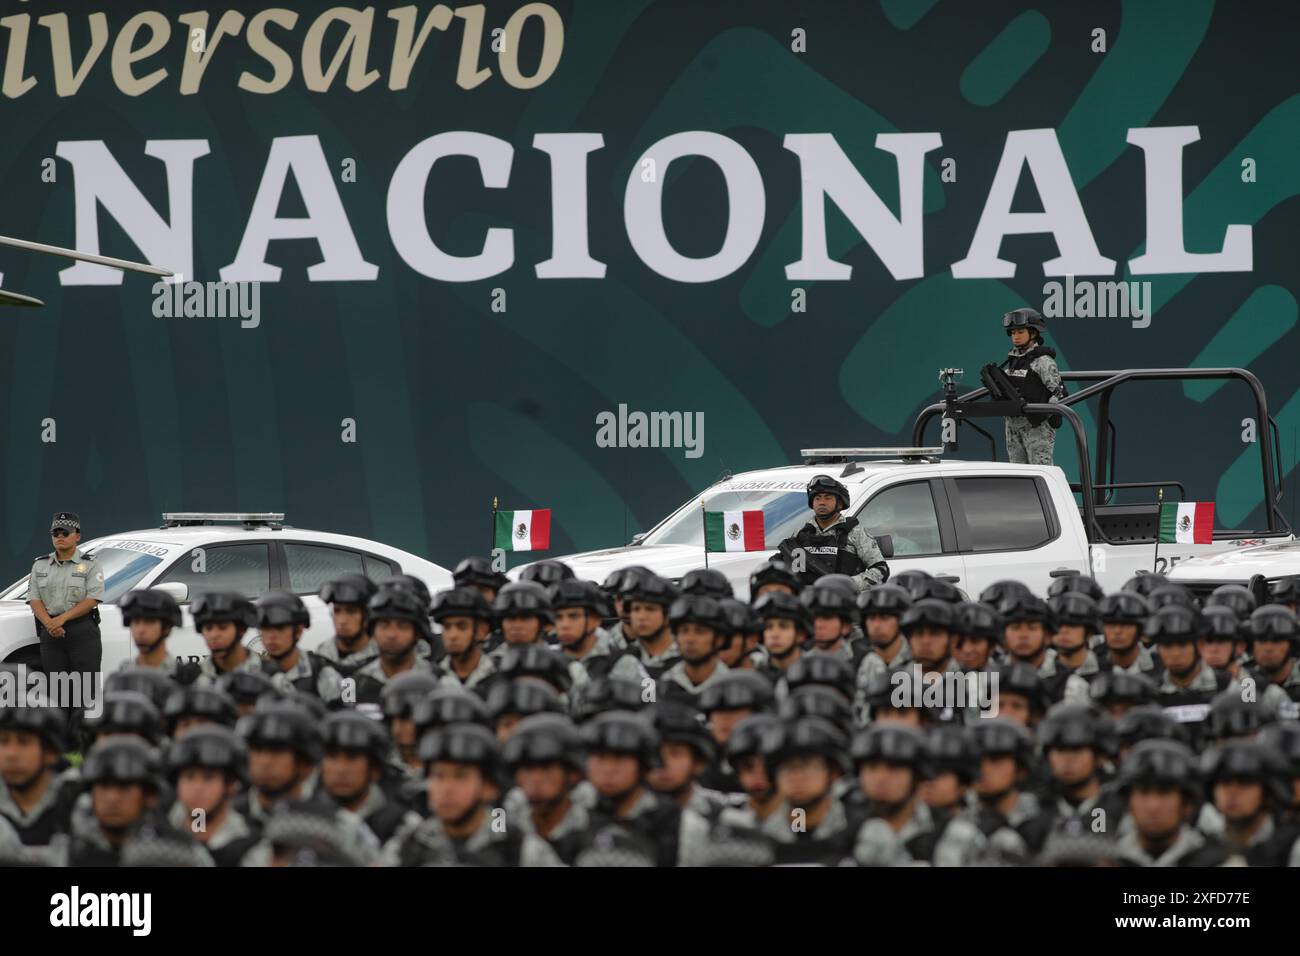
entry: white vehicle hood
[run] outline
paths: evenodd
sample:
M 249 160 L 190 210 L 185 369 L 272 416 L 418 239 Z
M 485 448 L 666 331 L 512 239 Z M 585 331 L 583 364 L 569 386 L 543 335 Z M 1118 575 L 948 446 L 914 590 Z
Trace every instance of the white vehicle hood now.
M 1300 574 L 1300 541 L 1291 540 L 1283 542 L 1230 550 L 1203 557 L 1192 558 L 1182 562 L 1172 569 L 1169 576 L 1172 581 L 1205 581 L 1220 580 L 1236 582 L 1248 579 L 1255 574 L 1261 574 L 1270 579 Z

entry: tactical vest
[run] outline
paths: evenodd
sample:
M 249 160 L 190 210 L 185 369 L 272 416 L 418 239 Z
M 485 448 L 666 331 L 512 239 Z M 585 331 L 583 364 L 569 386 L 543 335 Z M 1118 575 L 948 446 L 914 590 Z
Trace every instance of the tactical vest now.
M 1253 668 L 1248 670 L 1259 688 L 1265 688 L 1273 682 L 1266 672 L 1258 668 Z M 1293 701 L 1300 702 L 1300 681 L 1289 685 L 1278 685 L 1285 694 Z M 1300 662 L 1296 662 L 1293 667 L 1300 667 Z
M 1040 404 L 1050 402 L 1054 394 L 1030 366 L 1037 357 L 1045 355 L 1054 359 L 1056 355 L 1055 349 L 1040 345 L 1022 355 L 1016 356 L 1009 356 L 1002 362 L 1002 367 L 1015 384 L 1020 395 L 1027 403 Z M 1026 417 L 1031 426 L 1036 426 L 1049 419 L 1054 429 L 1061 425 L 1060 415 L 1027 414 Z
M 48 786 L 58 788 L 55 799 L 33 820 L 25 824 L 8 817 L 0 817 L 8 821 L 17 833 L 23 845 L 31 847 L 41 847 L 49 845 L 56 835 L 67 832 L 74 805 L 81 789 L 70 781 L 62 784 L 53 779 Z
M 797 574 L 803 584 L 811 585 L 824 575 L 836 573 L 852 577 L 862 573 L 867 568 L 861 556 L 847 547 L 849 535 L 858 525 L 857 518 L 847 518 L 825 531 L 819 530 L 815 521 L 807 523 L 792 539 L 794 546 L 804 550 L 806 570 Z
M 318 696 L 317 681 L 325 664 L 333 667 L 333 663 L 313 652 L 305 651 L 299 653 L 305 658 L 311 670 L 310 674 L 292 679 L 288 682 L 298 691 L 314 696 Z M 267 659 L 262 662 L 262 670 L 269 677 L 273 677 L 284 672 L 274 660 Z
M 1273 837 L 1268 840 L 1237 852 L 1243 853 L 1249 866 L 1254 867 L 1288 867 L 1293 846 L 1300 837 L 1300 827 L 1283 824 L 1277 828 Z
M 381 844 L 386 842 L 394 835 L 405 820 L 407 810 L 402 806 L 393 802 L 389 802 L 363 818 L 365 823 L 379 840 Z
M 217 867 L 236 867 L 240 866 L 244 857 L 260 840 L 260 833 L 254 832 L 230 842 L 217 849 L 208 848 L 208 851 Z
M 581 847 L 593 846 L 600 831 L 615 826 L 640 847 L 643 853 L 654 860 L 657 867 L 675 867 L 677 863 L 682 810 L 670 798 L 658 797 L 654 808 L 630 819 L 616 817 L 601 803 L 590 813 L 591 823 L 584 835 Z
M 794 841 L 774 843 L 776 865 L 812 865 L 835 866 L 852 857 L 857 835 L 867 818 L 866 813 L 855 807 L 845 804 L 846 824 L 841 830 L 827 836 L 818 837 L 812 832 L 794 832 Z
M 617 651 L 606 654 L 590 655 L 579 662 L 585 667 L 589 677 L 593 680 L 600 678 L 607 677 L 614 667 L 622 657 L 631 655 L 636 656 L 629 650 Z

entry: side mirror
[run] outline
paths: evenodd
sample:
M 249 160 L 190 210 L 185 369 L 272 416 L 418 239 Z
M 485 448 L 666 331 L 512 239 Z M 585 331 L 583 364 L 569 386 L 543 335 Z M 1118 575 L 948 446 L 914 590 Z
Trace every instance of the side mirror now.
M 189 601 L 189 595 L 188 586 L 182 582 L 168 582 L 156 585 L 152 589 L 171 595 L 178 604 L 182 604 Z
M 647 532 L 641 532 L 633 535 L 630 545 L 639 545 L 643 540 L 646 536 Z
M 875 541 L 885 559 L 890 559 L 894 557 L 894 549 L 891 534 L 880 534 L 878 535 L 872 535 Z

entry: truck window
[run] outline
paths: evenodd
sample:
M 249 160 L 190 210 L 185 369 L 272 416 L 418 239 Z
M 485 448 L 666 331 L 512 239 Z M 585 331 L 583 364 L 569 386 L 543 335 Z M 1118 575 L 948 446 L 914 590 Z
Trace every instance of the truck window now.
M 1033 477 L 973 477 L 956 479 L 959 506 L 971 535 L 966 545 L 975 552 L 1032 549 L 1046 543 L 1053 537 Z
M 202 593 L 225 591 L 237 592 L 250 599 L 258 598 L 269 590 L 269 549 L 266 543 L 207 546 L 203 548 L 203 563 L 200 570 L 195 568 L 197 557 L 188 554 L 155 583 L 182 582 L 188 586 L 190 600 Z
M 916 481 L 892 486 L 881 491 L 873 497 L 857 516 L 860 524 L 873 534 L 892 534 L 895 557 L 903 557 L 939 554 L 942 550 L 940 534 L 932 493 L 928 481 Z

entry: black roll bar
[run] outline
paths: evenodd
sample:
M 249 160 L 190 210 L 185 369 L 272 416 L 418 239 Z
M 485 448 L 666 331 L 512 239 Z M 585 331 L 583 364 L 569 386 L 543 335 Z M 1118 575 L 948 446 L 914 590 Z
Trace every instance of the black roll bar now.
M 1080 465 L 1080 484 L 1085 528 L 1091 540 L 1106 540 L 1096 523 L 1095 505 L 1104 503 L 1106 490 L 1123 486 L 1106 481 L 1108 468 L 1113 468 L 1116 455 L 1107 448 L 1114 443 L 1114 426 L 1110 419 L 1110 400 L 1118 385 L 1134 381 L 1178 381 L 1190 379 L 1235 379 L 1245 382 L 1255 399 L 1257 434 L 1264 482 L 1265 516 L 1269 533 L 1286 533 L 1292 529 L 1279 507 L 1283 493 L 1283 474 L 1275 450 L 1275 424 L 1269 413 L 1263 386 L 1253 372 L 1240 368 L 1145 368 L 1133 369 L 1060 372 L 1064 382 L 1092 382 L 1057 403 L 1041 404 L 1012 401 L 976 401 L 989 395 L 988 388 L 981 387 L 946 401 L 933 403 L 921 410 L 914 423 L 912 439 L 913 446 L 924 446 L 924 431 L 931 419 L 940 415 L 952 418 L 959 423 L 968 419 L 1030 414 L 1060 414 L 1074 430 Z M 1098 449 L 1095 480 L 1089 466 L 1088 440 L 1080 417 L 1072 406 L 1098 396 Z

